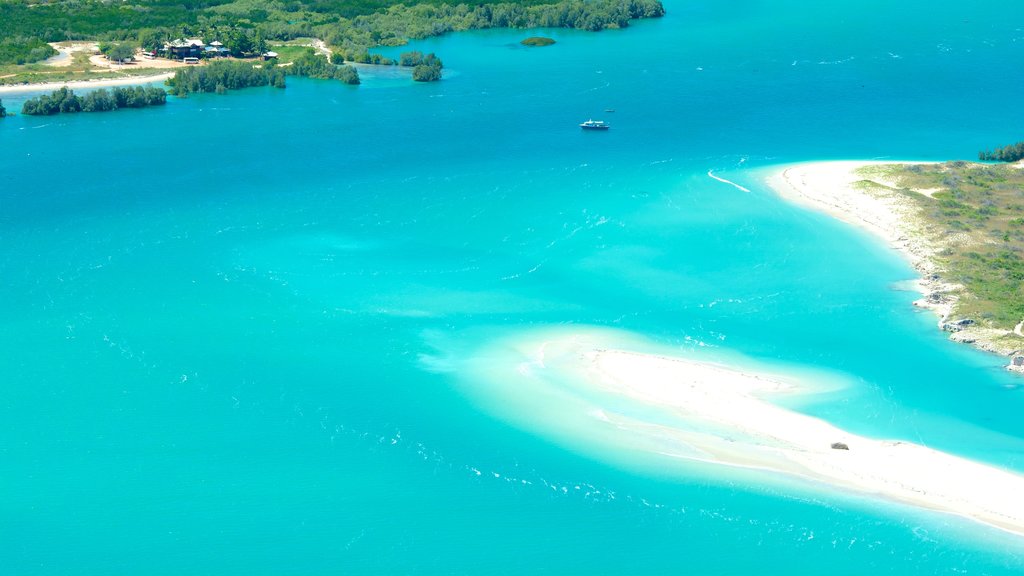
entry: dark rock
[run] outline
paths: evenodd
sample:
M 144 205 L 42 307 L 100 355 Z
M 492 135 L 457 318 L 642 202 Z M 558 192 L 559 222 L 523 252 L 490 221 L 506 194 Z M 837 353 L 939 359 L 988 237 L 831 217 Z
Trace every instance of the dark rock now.
M 847 444 L 840 442 L 835 442 L 831 444 L 831 448 L 833 449 L 840 450 L 849 450 L 849 446 Z
M 943 330 L 951 332 L 958 332 L 969 326 L 974 324 L 974 320 L 967 318 L 943 323 L 942 328 Z

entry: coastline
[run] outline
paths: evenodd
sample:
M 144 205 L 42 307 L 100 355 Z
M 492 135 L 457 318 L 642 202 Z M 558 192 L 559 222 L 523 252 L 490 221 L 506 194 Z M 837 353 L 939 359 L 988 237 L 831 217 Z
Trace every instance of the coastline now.
M 646 352 L 650 347 L 608 329 L 577 327 L 535 331 L 503 342 L 477 358 L 481 371 L 472 378 L 487 406 L 514 423 L 602 457 L 616 459 L 615 453 L 640 454 L 677 463 L 696 462 L 733 470 L 758 486 L 788 477 L 830 493 L 910 505 L 924 510 L 952 514 L 1024 537 L 1024 475 L 901 440 L 877 439 L 859 435 L 779 404 L 824 391 L 815 377 L 779 375 L 675 356 L 671 351 Z
M 173 76 L 175 72 L 163 72 L 155 74 L 86 80 L 79 80 L 60 82 L 52 82 L 8 85 L 0 85 L 0 94 L 11 94 L 58 90 L 62 87 L 66 87 L 70 89 L 83 88 L 98 88 L 118 86 L 147 84 L 155 82 L 161 82 Z
M 885 166 L 931 164 L 935 162 L 883 161 L 824 161 L 785 166 L 767 179 L 768 185 L 783 199 L 827 214 L 842 221 L 863 229 L 886 241 L 889 246 L 901 253 L 919 275 L 913 284 L 922 297 L 914 302 L 915 306 L 932 311 L 938 318 L 937 325 L 939 329 L 950 332 L 950 340 L 973 345 L 982 350 L 1007 357 L 1009 371 L 1024 373 L 1024 367 L 1013 365 L 1013 358 L 1021 354 L 1024 340 L 1017 346 L 1007 344 L 1004 339 L 1015 331 L 987 327 L 969 320 L 953 318 L 954 308 L 963 286 L 944 280 L 946 271 L 936 257 L 942 251 L 956 244 L 956 237 L 936 230 L 921 216 L 919 206 L 898 191 L 903 187 L 885 175 Z M 937 190 L 930 189 L 909 190 L 927 197 Z M 867 171 L 872 167 L 878 167 L 878 171 Z

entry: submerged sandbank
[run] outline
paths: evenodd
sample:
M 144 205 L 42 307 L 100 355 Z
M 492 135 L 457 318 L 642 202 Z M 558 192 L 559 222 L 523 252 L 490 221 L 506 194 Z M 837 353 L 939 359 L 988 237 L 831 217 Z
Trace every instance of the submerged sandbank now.
M 1007 342 L 1005 338 L 1011 331 L 951 320 L 951 315 L 963 286 L 945 281 L 946 271 L 937 256 L 945 250 L 951 249 L 957 241 L 956 235 L 944 234 L 940 228 L 923 216 L 921 206 L 906 194 L 915 194 L 930 197 L 937 189 L 904 189 L 885 169 L 885 165 L 930 164 L 934 163 L 895 161 L 824 161 L 784 166 L 768 178 L 767 183 L 783 198 L 826 213 L 836 218 L 864 229 L 883 239 L 906 258 L 920 275 L 914 286 L 923 295 L 914 305 L 934 312 L 938 317 L 938 327 L 951 331 L 951 340 L 973 344 L 984 350 L 1006 356 L 1019 354 L 1020 342 Z M 1015 367 L 1011 358 L 1008 370 L 1024 371 L 1024 367 Z M 865 171 L 870 166 L 878 166 L 876 170 Z
M 959 515 L 1018 534 L 1024 534 L 1024 476 L 905 441 L 879 440 L 858 435 L 783 406 L 820 391 L 819 383 L 658 354 L 642 353 L 614 347 L 631 343 L 615 331 L 579 329 L 542 331 L 504 342 L 480 357 L 474 375 L 476 394 L 499 415 L 523 427 L 572 445 L 613 458 L 616 451 L 662 461 L 696 461 L 743 469 L 754 481 L 775 482 L 783 475 L 811 480 L 815 486 L 915 505 L 922 508 Z

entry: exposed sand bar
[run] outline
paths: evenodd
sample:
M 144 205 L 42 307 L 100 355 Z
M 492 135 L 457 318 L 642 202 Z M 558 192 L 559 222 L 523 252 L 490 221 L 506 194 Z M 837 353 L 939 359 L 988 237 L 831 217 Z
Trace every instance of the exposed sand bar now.
M 129 85 L 140 85 L 163 81 L 173 76 L 175 72 L 165 72 L 163 73 L 140 76 L 128 76 L 112 78 L 75 81 L 4 85 L 0 85 L 0 94 L 22 93 L 57 90 L 65 86 L 70 89 L 87 88 L 98 88 Z
M 790 378 L 739 371 L 722 365 L 603 347 L 623 342 L 599 330 L 580 329 L 576 331 L 546 331 L 503 345 L 514 353 L 506 377 L 491 371 L 486 389 L 493 406 L 522 425 L 580 446 L 584 442 L 606 444 L 605 450 L 621 448 L 658 457 L 699 461 L 747 469 L 748 473 L 769 472 L 764 481 L 775 481 L 777 473 L 811 480 L 817 485 L 962 516 L 1024 536 L 1024 476 L 908 442 L 872 439 L 845 431 L 827 422 L 779 405 L 776 401 L 816 392 L 815 387 Z M 849 450 L 832 448 L 833 443 L 844 443 Z

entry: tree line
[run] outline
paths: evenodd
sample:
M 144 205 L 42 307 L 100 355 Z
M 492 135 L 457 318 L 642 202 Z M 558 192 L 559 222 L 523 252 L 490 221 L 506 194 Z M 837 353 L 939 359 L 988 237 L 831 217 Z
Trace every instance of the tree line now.
M 257 3 L 252 0 L 134 0 L 128 5 L 95 1 L 41 2 L 33 0 L 3 0 L 0 4 L 0 38 L 9 38 L 19 54 L 38 49 L 33 57 L 43 57 L 45 42 L 75 39 L 97 39 L 111 41 L 130 41 L 148 49 L 161 48 L 164 42 L 177 38 L 198 36 L 206 40 L 220 40 L 235 56 L 264 52 L 266 40 L 289 40 L 299 37 L 321 37 L 347 60 L 377 64 L 390 63 L 386 58 L 368 53 L 372 47 L 405 45 L 410 39 L 420 39 L 455 31 L 485 28 L 563 27 L 595 31 L 629 26 L 629 20 L 662 16 L 665 12 L 660 0 L 523 0 L 517 1 L 477 0 L 471 4 L 449 4 L 435 1 L 407 6 L 404 0 L 291 0 L 286 3 Z
M 284 68 L 286 74 L 292 76 L 299 76 L 322 79 L 335 79 L 347 84 L 356 85 L 361 82 L 357 71 L 354 67 L 346 65 L 335 65 L 324 56 L 316 53 L 310 48 L 306 53 L 293 61 L 291 65 Z
M 259 66 L 247 61 L 225 61 L 212 62 L 204 66 L 190 67 L 178 69 L 173 77 L 166 81 L 171 94 L 184 98 L 191 93 L 219 93 L 248 87 L 263 86 L 285 87 L 285 71 L 277 66 L 275 61 L 268 61 Z
M 287 66 L 279 66 L 275 58 L 256 65 L 251 62 L 243 61 L 222 60 L 211 62 L 204 66 L 191 67 L 178 69 L 173 77 L 167 80 L 170 93 L 183 98 L 191 93 L 218 93 L 250 87 L 271 86 L 278 88 L 286 88 L 286 76 L 296 76 L 338 80 L 346 84 L 359 84 L 360 80 L 357 71 L 352 66 L 340 66 L 330 63 L 326 57 L 315 53 L 311 49 Z
M 1024 141 L 1002 147 L 998 147 L 993 150 L 981 151 L 978 158 L 982 161 L 1016 162 L 1024 159 Z
M 111 111 L 128 108 L 139 108 L 165 104 L 167 94 L 162 88 L 135 86 L 133 87 L 116 87 L 111 90 L 99 89 L 88 93 L 83 96 L 79 96 L 65 86 L 47 95 L 43 95 L 27 100 L 22 107 L 22 113 L 28 115 L 53 115 L 63 113 L 94 112 Z
M 404 45 L 411 39 L 420 39 L 452 32 L 474 29 L 551 27 L 572 28 L 593 31 L 627 27 L 632 19 L 661 17 L 665 12 L 660 0 L 562 0 L 558 2 L 533 5 L 509 2 L 468 5 L 435 4 L 395 5 L 381 11 L 348 19 L 343 18 L 316 31 L 319 36 L 345 54 L 360 53 L 371 47 Z
M 26 64 L 44 60 L 59 53 L 54 48 L 39 38 L 5 38 L 0 41 L 0 64 Z
M 136 39 L 136 33 L 143 29 L 170 29 L 178 37 L 195 35 L 195 31 L 217 26 L 227 26 L 248 29 L 259 27 L 267 38 L 288 39 L 311 35 L 313 29 L 336 21 L 373 13 L 411 0 L 289 0 L 285 2 L 260 2 L 256 0 L 134 0 L 126 3 L 97 0 L 43 1 L 37 0 L 3 0 L 0 4 L 0 38 L 32 37 L 51 41 L 96 39 L 103 40 L 123 40 Z M 532 5 L 548 3 L 552 0 L 518 0 L 522 4 Z M 474 4 L 499 4 L 504 0 L 475 0 Z

